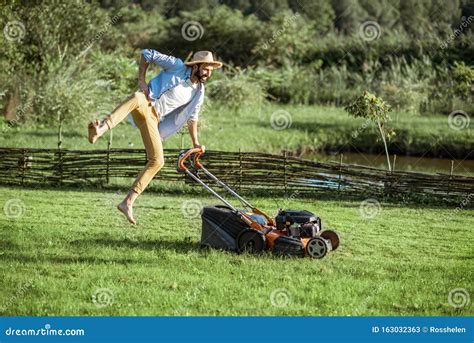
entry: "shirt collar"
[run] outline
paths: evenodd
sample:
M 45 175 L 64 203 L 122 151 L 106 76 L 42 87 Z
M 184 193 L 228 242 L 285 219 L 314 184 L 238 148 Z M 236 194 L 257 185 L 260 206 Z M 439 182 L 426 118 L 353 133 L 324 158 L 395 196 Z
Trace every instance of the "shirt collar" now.
M 188 79 L 191 75 L 192 69 L 191 67 L 186 67 L 185 75 Z

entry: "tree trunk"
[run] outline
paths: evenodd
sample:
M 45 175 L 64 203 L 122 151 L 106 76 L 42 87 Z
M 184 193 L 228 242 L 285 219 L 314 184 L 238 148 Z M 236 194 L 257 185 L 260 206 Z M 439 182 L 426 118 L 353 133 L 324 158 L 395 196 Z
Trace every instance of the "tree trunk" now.
M 381 134 L 384 145 L 386 155 L 388 166 L 389 171 L 392 172 L 392 170 L 389 156 L 388 149 L 384 133 L 383 132 L 381 124 L 379 119 L 377 119 L 377 122 L 379 130 Z
M 16 90 L 11 93 L 10 94 L 8 102 L 5 111 L 4 116 L 6 121 L 11 122 L 13 122 L 17 120 L 17 114 L 16 116 L 18 106 L 20 101 L 19 96 L 18 90 Z

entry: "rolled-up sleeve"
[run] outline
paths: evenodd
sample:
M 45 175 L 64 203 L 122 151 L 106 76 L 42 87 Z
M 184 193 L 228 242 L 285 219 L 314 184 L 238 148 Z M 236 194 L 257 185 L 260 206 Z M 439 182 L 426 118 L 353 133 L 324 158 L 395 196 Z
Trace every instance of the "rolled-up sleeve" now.
M 200 112 L 204 102 L 204 87 L 202 84 L 202 92 L 201 92 L 199 100 L 197 104 L 189 117 L 188 122 L 191 121 L 198 121 Z
M 199 117 L 199 113 L 201 109 L 202 104 L 198 104 L 192 113 L 188 120 L 188 122 L 191 121 L 198 121 Z
M 154 63 L 158 65 L 163 69 L 168 70 L 177 68 L 182 67 L 184 63 L 181 59 L 171 56 L 163 54 L 155 50 L 151 49 L 143 49 L 142 54 L 145 59 L 148 63 Z

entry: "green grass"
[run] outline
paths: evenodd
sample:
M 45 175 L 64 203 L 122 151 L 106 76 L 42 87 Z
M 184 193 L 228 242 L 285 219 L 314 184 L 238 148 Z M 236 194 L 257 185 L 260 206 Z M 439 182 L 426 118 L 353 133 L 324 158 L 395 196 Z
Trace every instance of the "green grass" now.
M 448 304 L 448 294 L 452 289 L 463 288 L 472 294 L 474 244 L 474 211 L 382 203 L 380 212 L 374 219 L 365 219 L 359 215 L 360 201 L 328 201 L 301 199 L 278 199 L 250 198 L 259 207 L 273 215 L 277 207 L 275 200 L 283 207 L 306 209 L 317 213 L 324 219 L 322 224 L 340 231 L 343 242 L 339 249 L 320 260 L 244 255 L 199 248 L 200 218 L 189 219 L 182 215 L 182 204 L 191 197 L 146 193 L 137 202 L 136 213 L 139 223 L 134 229 L 113 208 L 123 195 L 112 191 L 42 190 L 1 187 L 0 192 L 1 261 L 0 304 L 5 315 L 474 315 L 472 303 L 457 309 Z M 113 304 L 99 308 L 92 300 L 92 294 L 103 287 L 113 294 Z M 192 195 L 193 200 L 202 205 L 217 203 L 213 197 Z M 269 298 L 279 292 L 276 300 L 287 306 L 274 306 Z
M 239 149 L 243 151 L 278 152 L 284 149 L 302 152 L 319 150 L 330 151 L 340 150 L 344 151 L 381 152 L 384 146 L 378 139 L 378 133 L 373 125 L 366 126 L 364 120 L 351 118 L 342 108 L 319 106 L 307 106 L 266 104 L 260 107 L 243 108 L 237 113 L 230 112 L 228 108 L 213 104 L 201 116 L 201 141 L 208 149 L 234 151 Z M 416 155 L 453 157 L 464 159 L 473 151 L 471 128 L 456 130 L 449 127 L 447 116 L 439 115 L 422 116 L 409 113 L 393 113 L 390 125 L 398 134 L 390 145 L 391 152 L 401 155 L 408 154 Z M 0 146 L 57 148 L 57 131 L 55 127 L 31 127 L 5 128 L 0 140 Z M 93 147 L 86 141 L 86 120 L 80 124 L 66 126 L 64 130 L 63 147 L 73 149 L 107 148 L 107 138 L 101 140 Z M 114 130 L 113 147 L 142 147 L 141 138 L 138 131 L 134 129 L 128 124 L 122 124 Z M 166 141 L 165 148 L 177 148 L 191 145 L 187 132 L 182 139 L 179 134 Z M 283 121 L 285 116 L 292 123 L 284 130 L 275 130 L 271 124 L 272 112 Z M 357 137 L 353 138 L 356 131 Z

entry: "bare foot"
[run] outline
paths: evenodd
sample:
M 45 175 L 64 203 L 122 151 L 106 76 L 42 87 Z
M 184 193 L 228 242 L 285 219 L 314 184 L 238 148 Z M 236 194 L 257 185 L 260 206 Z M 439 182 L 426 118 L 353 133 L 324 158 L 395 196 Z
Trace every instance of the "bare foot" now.
M 91 144 L 94 144 L 100 136 L 99 133 L 100 120 L 96 120 L 88 124 L 88 139 Z
M 135 219 L 133 217 L 132 207 L 129 206 L 125 203 L 127 202 L 121 202 L 118 206 L 117 204 L 117 209 L 123 213 L 127 218 L 130 223 L 135 225 L 136 223 Z

